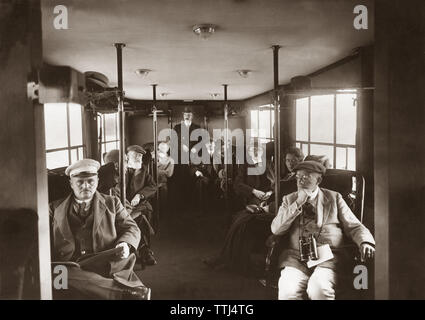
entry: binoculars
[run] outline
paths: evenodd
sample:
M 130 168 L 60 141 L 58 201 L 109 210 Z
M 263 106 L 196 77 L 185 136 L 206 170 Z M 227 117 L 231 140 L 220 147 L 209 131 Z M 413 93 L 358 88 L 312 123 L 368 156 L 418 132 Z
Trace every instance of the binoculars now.
M 309 235 L 311 236 L 305 237 L 301 237 L 299 238 L 299 242 L 300 260 L 304 262 L 311 260 L 318 260 L 317 244 L 313 234 Z

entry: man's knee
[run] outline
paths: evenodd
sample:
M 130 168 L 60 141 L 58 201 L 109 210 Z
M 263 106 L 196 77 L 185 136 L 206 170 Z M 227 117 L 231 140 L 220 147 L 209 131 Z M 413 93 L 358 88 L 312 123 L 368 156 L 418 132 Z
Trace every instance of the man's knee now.
M 282 280 L 282 276 L 279 280 L 278 287 L 278 299 L 281 300 L 292 300 L 297 299 L 300 295 L 299 285 L 295 280 L 283 279 Z
M 301 271 L 294 268 L 287 267 L 281 271 L 281 275 L 279 279 L 278 286 L 279 291 L 278 292 L 278 300 L 287 300 L 302 299 L 303 293 L 305 289 L 306 283 L 308 276 Z
M 334 288 L 335 282 L 335 274 L 330 270 L 323 272 L 319 272 L 311 276 L 308 282 L 307 291 L 308 297 L 313 300 L 331 300 L 335 299 L 335 292 Z

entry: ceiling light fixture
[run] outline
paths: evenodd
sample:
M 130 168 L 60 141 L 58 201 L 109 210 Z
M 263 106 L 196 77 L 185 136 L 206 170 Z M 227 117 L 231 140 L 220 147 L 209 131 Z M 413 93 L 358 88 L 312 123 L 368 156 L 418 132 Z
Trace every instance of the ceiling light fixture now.
M 162 93 L 160 93 L 161 98 L 162 97 L 165 97 L 169 95 L 171 93 L 164 92 Z
M 143 77 L 143 78 L 147 76 L 152 70 L 148 69 L 136 69 L 135 72 L 138 76 Z
M 194 25 L 192 29 L 194 33 L 202 39 L 205 40 L 209 38 L 212 34 L 214 34 L 216 27 L 216 25 L 210 24 L 197 24 L 199 25 Z
M 244 78 L 248 78 L 249 76 L 252 72 L 251 70 L 245 69 L 240 69 L 242 70 L 237 70 L 237 72 L 240 76 L 240 77 Z
M 218 97 L 219 96 L 221 95 L 218 93 L 210 93 L 210 96 L 214 99 Z

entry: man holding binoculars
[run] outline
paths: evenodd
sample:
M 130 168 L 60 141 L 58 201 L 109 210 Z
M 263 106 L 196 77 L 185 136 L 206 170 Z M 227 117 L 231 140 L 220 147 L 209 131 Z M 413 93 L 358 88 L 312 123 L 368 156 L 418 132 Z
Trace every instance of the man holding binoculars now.
M 289 245 L 279 258 L 279 265 L 282 269 L 279 281 L 279 300 L 302 299 L 305 290 L 309 298 L 321 300 L 328 299 L 335 299 L 335 289 L 338 267 L 343 262 L 342 248 L 347 244 L 344 238 L 344 234 L 351 238 L 360 249 L 362 260 L 373 257 L 375 241 L 368 229 L 358 220 L 339 193 L 319 187 L 326 169 L 323 165 L 315 161 L 303 161 L 295 167 L 298 191 L 283 197 L 282 205 L 272 223 L 271 228 L 273 234 L 278 235 L 289 233 Z

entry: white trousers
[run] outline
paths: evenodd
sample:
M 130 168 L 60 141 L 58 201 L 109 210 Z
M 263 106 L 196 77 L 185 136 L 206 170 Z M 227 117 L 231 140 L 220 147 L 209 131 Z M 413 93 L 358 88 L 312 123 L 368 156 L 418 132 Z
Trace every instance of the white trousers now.
M 279 291 L 278 292 L 278 300 L 301 300 L 305 291 L 306 291 L 309 298 L 313 300 L 335 300 L 335 291 L 334 289 L 336 281 L 336 273 L 331 269 L 317 266 L 310 277 L 298 269 L 293 267 L 285 267 L 281 272 L 278 284 Z

